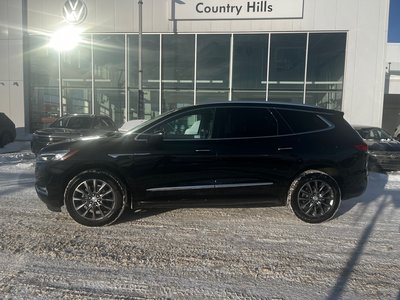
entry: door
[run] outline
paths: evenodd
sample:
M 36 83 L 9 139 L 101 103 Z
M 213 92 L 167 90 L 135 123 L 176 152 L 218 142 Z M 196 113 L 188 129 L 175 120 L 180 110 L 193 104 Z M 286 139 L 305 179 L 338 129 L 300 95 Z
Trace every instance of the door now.
M 257 202 L 269 200 L 280 200 L 276 197 L 282 194 L 288 175 L 297 163 L 297 158 L 295 153 L 296 143 L 295 137 L 289 134 L 291 130 L 279 122 L 269 109 L 262 107 L 225 107 L 217 110 L 215 129 L 217 159 L 216 166 L 216 194 L 225 195 L 225 200 L 229 202 Z
M 142 201 L 153 201 L 182 200 L 188 203 L 190 199 L 202 198 L 212 194 L 214 187 L 214 176 L 213 172 L 216 156 L 214 147 L 210 138 L 212 134 L 215 113 L 215 109 L 204 108 L 206 109 L 195 109 L 182 113 L 178 113 L 152 127 L 136 138 L 141 147 L 136 150 L 134 170 L 136 185 L 140 185 L 142 192 Z

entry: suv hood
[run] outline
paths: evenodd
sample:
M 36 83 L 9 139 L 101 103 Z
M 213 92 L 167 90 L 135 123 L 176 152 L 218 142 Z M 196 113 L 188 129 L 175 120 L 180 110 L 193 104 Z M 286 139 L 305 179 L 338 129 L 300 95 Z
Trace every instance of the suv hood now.
M 48 128 L 44 129 L 38 130 L 33 134 L 46 136 L 51 135 L 63 135 L 78 134 L 84 131 L 82 130 L 77 130 L 65 128 Z

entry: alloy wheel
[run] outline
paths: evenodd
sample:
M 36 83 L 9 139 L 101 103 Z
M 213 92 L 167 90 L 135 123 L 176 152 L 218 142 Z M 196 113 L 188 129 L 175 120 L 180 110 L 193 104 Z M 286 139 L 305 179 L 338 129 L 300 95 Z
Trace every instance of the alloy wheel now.
M 107 219 L 112 212 L 116 204 L 116 192 L 111 185 L 104 181 L 100 179 L 88 179 L 83 181 L 74 189 L 72 197 L 72 201 L 73 207 L 78 214 L 82 217 L 86 219 L 99 221 L 105 219 Z
M 332 187 L 326 182 L 322 180 L 312 180 L 307 182 L 299 188 L 297 199 L 299 208 L 306 216 L 314 218 L 323 216 L 329 212 L 333 207 L 335 203 L 335 193 Z

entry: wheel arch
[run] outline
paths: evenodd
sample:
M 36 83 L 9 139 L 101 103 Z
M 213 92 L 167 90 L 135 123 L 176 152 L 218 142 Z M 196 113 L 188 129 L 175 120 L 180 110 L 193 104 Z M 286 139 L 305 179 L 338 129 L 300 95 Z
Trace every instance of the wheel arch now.
M 68 172 L 67 176 L 66 176 L 63 184 L 64 198 L 64 206 L 65 204 L 65 193 L 67 188 L 69 184 L 76 176 L 89 172 L 96 172 L 105 174 L 109 176 L 116 181 L 120 188 L 123 194 L 123 198 L 124 206 L 128 206 L 132 207 L 133 199 L 130 190 L 126 181 L 123 175 L 119 172 L 117 168 L 107 164 L 101 164 L 95 163 L 97 164 L 84 164 Z
M 315 165 L 309 165 L 297 171 L 288 182 L 287 190 L 288 190 L 295 180 L 296 180 L 305 173 L 308 172 L 321 172 L 326 174 L 333 178 L 336 182 L 340 191 L 342 190 L 343 182 L 342 175 L 341 177 L 340 172 L 337 167 L 330 165 L 326 164 L 326 165 L 317 164 Z

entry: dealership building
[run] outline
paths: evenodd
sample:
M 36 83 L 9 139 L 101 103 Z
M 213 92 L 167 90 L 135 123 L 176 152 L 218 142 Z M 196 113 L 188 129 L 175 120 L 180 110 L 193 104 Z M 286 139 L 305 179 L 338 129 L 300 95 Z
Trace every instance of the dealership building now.
M 46 126 L 60 115 L 77 113 L 110 115 L 118 125 L 139 117 L 138 107 L 143 109 L 144 118 L 152 118 L 168 110 L 190 105 L 218 101 L 272 101 L 307 104 L 343 111 L 349 123 L 382 126 L 391 132 L 400 120 L 400 90 L 390 83 L 399 79 L 400 61 L 395 49 L 387 43 L 389 0 L 161 0 L 0 0 L 0 109 L 11 117 L 19 129 L 19 134 L 29 133 Z M 139 90 L 143 92 L 144 103 L 139 107 Z

